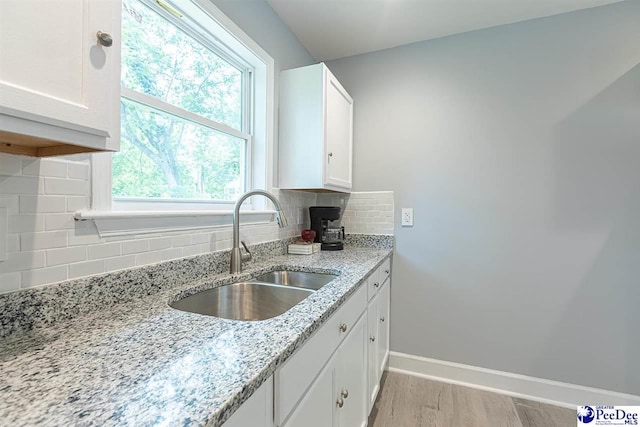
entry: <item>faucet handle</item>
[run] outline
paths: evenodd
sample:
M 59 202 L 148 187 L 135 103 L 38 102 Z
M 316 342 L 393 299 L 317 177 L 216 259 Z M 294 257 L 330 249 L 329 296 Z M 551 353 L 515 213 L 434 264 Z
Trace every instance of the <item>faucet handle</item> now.
M 244 241 L 242 241 L 240 242 L 246 252 L 245 254 L 242 254 L 242 261 L 244 262 L 249 261 L 252 259 L 252 255 L 250 251 Z

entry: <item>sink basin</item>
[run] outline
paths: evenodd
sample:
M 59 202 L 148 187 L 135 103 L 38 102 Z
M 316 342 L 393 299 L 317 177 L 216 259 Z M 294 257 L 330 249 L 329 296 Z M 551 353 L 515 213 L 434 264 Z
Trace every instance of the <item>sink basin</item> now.
M 250 282 L 241 282 L 222 286 L 197 293 L 179 300 L 170 304 L 171 308 L 189 312 L 236 320 L 263 320 L 277 316 L 285 312 L 314 292 L 313 290 L 303 289 L 278 285 L 277 284 L 252 281 Z
M 298 288 L 317 290 L 330 282 L 338 276 L 333 274 L 327 274 L 307 272 L 288 271 L 284 270 L 279 270 L 262 274 L 253 280 Z

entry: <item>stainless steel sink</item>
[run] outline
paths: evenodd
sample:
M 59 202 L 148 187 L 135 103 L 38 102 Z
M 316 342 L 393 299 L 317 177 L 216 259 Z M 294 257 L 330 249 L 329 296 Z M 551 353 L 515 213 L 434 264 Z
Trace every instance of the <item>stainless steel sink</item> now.
M 206 290 L 184 298 L 170 304 L 171 308 L 189 312 L 236 320 L 262 320 L 274 317 L 284 313 L 315 291 L 284 286 L 271 283 L 265 283 L 257 281 L 250 282 L 241 282 Z
M 338 275 L 318 273 L 280 270 L 262 274 L 254 279 L 253 280 L 292 287 L 317 290 L 335 279 Z

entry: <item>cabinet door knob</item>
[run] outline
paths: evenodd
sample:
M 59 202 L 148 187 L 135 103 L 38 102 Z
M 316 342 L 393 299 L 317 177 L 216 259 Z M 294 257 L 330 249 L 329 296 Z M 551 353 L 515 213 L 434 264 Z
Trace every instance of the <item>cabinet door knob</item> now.
M 111 35 L 107 33 L 100 31 L 98 31 L 96 35 L 97 35 L 98 42 L 103 46 L 108 47 L 112 46 L 113 42 L 113 39 Z
M 329 152 L 328 155 L 328 157 L 333 157 L 333 153 L 331 152 Z
M 374 283 L 374 287 L 378 288 L 379 287 L 379 283 L 375 282 L 377 283 Z
M 344 400 L 341 398 L 339 398 L 336 403 L 339 408 L 342 408 L 344 404 Z
M 387 274 L 387 275 L 391 272 L 388 270 L 389 269 L 385 270 L 385 274 Z
M 380 321 L 383 322 L 385 321 L 385 317 L 383 316 L 384 317 L 380 317 Z
M 341 332 L 346 332 L 347 330 L 347 325 L 344 323 L 342 323 L 339 328 Z
M 341 396 L 346 399 L 347 397 L 348 399 L 349 393 L 347 389 L 343 389 L 341 393 Z
M 375 337 L 373 336 L 371 336 L 370 339 L 371 342 L 375 342 Z

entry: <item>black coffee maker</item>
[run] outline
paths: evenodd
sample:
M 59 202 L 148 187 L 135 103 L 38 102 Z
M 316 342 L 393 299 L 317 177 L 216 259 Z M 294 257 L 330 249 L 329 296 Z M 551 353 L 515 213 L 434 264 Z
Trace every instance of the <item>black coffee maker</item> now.
M 326 206 L 317 206 L 313 207 L 309 207 L 310 218 L 311 222 L 311 229 L 316 230 L 316 236 L 314 241 L 321 243 L 321 250 L 342 250 L 344 246 L 345 232 L 344 227 L 339 225 L 340 213 L 340 207 Z

